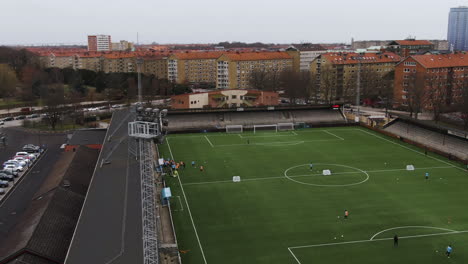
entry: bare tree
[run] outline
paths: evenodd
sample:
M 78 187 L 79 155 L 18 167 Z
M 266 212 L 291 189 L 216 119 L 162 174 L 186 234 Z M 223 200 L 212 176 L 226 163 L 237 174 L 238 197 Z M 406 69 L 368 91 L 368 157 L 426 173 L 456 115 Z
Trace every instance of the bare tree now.
M 336 73 L 334 69 L 333 69 L 331 65 L 321 66 L 320 77 L 320 88 L 321 99 L 327 102 L 327 103 L 331 103 L 334 96 L 334 92 L 336 87 Z
M 466 77 L 464 80 L 459 83 L 457 88 L 459 89 L 460 98 L 458 102 L 457 103 L 457 110 L 460 111 L 464 126 L 464 130 L 468 130 L 468 80 Z
M 408 90 L 407 97 L 408 109 L 410 113 L 410 117 L 413 117 L 413 113 L 416 120 L 420 112 L 421 112 L 423 101 L 425 97 L 425 82 L 423 73 L 417 73 L 412 75 L 408 75 L 411 77 L 406 82 Z
M 63 84 L 52 84 L 47 86 L 47 94 L 44 96 L 45 100 L 45 108 L 47 116 L 46 119 L 49 124 L 54 131 L 59 120 L 62 113 L 62 109 L 65 102 L 64 93 L 64 89 Z
M 433 80 L 427 82 L 426 98 L 425 102 L 431 109 L 433 113 L 433 117 L 436 122 L 440 121 L 440 116 L 446 106 L 447 100 L 447 90 L 442 80 Z
M 280 79 L 281 81 L 281 86 L 284 90 L 285 94 L 290 100 L 290 104 L 296 104 L 298 99 L 302 99 L 306 102 L 309 96 L 309 91 L 311 80 L 309 72 L 296 72 L 292 70 L 287 70 L 282 72 Z
M 267 72 L 265 68 L 260 68 L 262 69 L 257 69 L 253 70 L 250 74 L 249 82 L 250 86 L 254 89 L 261 90 L 266 90 L 267 84 L 269 77 Z

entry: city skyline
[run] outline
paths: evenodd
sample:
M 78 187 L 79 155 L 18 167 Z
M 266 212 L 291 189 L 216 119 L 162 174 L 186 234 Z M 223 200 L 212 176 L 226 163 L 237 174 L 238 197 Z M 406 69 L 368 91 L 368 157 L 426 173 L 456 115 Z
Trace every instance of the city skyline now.
M 2 8 L 4 12 L 0 18 L 0 23 L 9 26 L 3 30 L 0 45 L 61 43 L 68 44 L 86 44 L 87 35 L 98 34 L 109 34 L 116 40 L 137 41 L 137 31 L 141 43 L 216 43 L 224 41 L 279 43 L 304 42 L 344 42 L 349 43 L 352 37 L 356 40 L 385 39 L 403 39 L 409 36 L 414 36 L 419 39 L 447 39 L 448 16 L 450 8 L 462 5 L 468 5 L 468 1 L 453 0 L 445 1 L 410 1 L 396 0 L 384 7 L 370 0 L 360 0 L 352 2 L 339 0 L 333 2 L 317 3 L 301 0 L 291 0 L 287 5 L 279 1 L 252 1 L 242 0 L 230 5 L 224 4 L 211 0 L 168 2 L 158 3 L 154 1 L 142 0 L 133 1 L 131 5 L 128 1 L 118 0 L 112 2 L 84 0 L 78 6 L 71 1 L 48 0 L 40 3 L 31 0 L 5 2 Z M 73 11 L 65 8 L 68 4 L 73 4 Z M 19 23 L 13 21 L 27 21 Z

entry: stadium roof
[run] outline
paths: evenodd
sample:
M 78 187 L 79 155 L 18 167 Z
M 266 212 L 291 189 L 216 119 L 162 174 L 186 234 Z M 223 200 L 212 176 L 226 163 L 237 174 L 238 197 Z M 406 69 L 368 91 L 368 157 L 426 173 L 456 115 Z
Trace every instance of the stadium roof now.
M 135 115 L 127 110 L 122 110 L 114 112 L 106 137 L 80 216 L 65 262 L 67 264 L 76 264 L 91 263 L 95 264 L 138 263 L 143 263 L 142 225 L 141 208 L 141 194 L 139 170 L 138 162 L 130 156 L 128 149 L 127 122 L 134 119 Z
M 99 144 L 103 144 L 104 138 L 107 130 L 105 129 L 82 129 L 74 132 L 71 139 L 69 140 L 68 144 L 71 145 L 82 145 Z

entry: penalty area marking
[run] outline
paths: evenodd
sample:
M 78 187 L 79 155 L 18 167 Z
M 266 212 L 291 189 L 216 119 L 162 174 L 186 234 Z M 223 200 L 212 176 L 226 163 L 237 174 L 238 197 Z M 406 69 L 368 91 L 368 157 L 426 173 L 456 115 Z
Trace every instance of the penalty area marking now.
M 345 139 L 335 134 L 330 132 L 327 130 L 323 130 L 324 132 L 338 138 L 341 140 L 345 140 Z
M 206 135 L 204 136 L 205 138 L 211 146 L 213 149 L 214 146 L 207 136 Z
M 175 196 L 173 197 L 177 197 L 179 200 L 181 207 L 181 209 L 179 210 L 180 209 L 174 210 L 173 211 L 184 211 L 184 209 L 182 201 L 180 196 Z
M 324 165 L 342 167 L 356 170 L 358 174 L 359 173 L 362 173 L 366 175 L 365 179 L 359 182 L 347 184 L 332 184 L 334 185 L 320 184 L 306 183 L 292 178 L 293 176 L 288 176 L 288 171 L 300 167 L 307 166 L 310 164 L 305 164 L 294 166 L 289 168 L 284 171 L 284 176 L 288 179 L 292 181 L 300 184 L 313 186 L 324 187 L 342 187 L 358 185 L 363 183 L 369 180 L 370 176 L 367 172 L 358 168 L 353 167 L 345 165 L 337 164 L 328 164 L 318 163 L 313 165 Z
M 388 231 L 396 230 L 401 229 L 419 228 L 422 229 L 433 229 L 445 231 L 452 232 L 457 232 L 459 231 L 443 228 L 434 227 L 428 226 L 402 226 L 400 227 L 395 227 L 383 230 L 373 235 L 369 240 L 374 240 L 375 237 L 379 235 Z
M 364 243 L 374 242 L 381 241 L 393 240 L 393 236 L 389 238 L 385 238 L 364 240 L 359 240 L 342 242 L 330 243 L 316 244 L 300 246 L 288 247 L 288 250 L 294 258 L 298 264 L 302 264 L 299 260 L 297 256 L 293 253 L 293 249 L 313 248 L 320 247 L 332 246 L 341 245 L 353 244 Z M 418 235 L 402 236 L 398 238 L 400 239 L 406 239 L 417 238 L 428 237 L 439 236 L 457 234 L 468 233 L 468 230 L 464 230 L 462 231 L 454 231 L 439 233 L 426 234 Z

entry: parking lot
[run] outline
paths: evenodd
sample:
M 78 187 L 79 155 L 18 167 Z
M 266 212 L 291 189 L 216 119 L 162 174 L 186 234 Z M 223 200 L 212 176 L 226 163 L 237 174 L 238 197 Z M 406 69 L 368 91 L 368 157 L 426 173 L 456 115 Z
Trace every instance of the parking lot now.
M 55 133 L 51 134 L 29 133 L 17 128 L 2 128 L 0 131 L 7 136 L 6 146 L 0 145 L 0 162 L 7 161 L 26 144 L 43 145 L 46 150 L 34 164 L 30 166 L 29 170 L 16 179 L 14 187 L 9 186 L 7 195 L 0 196 L 0 242 L 16 223 L 17 220 L 28 206 L 47 176 L 51 171 L 54 165 L 60 157 L 62 152 L 60 148 L 61 144 L 65 143 L 67 138 L 65 134 L 61 134 Z

